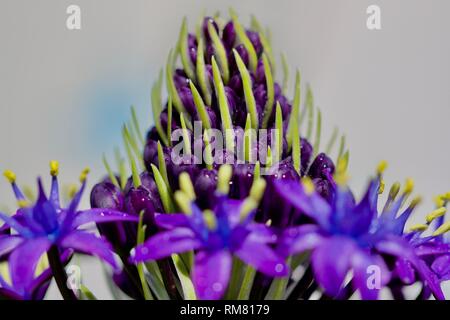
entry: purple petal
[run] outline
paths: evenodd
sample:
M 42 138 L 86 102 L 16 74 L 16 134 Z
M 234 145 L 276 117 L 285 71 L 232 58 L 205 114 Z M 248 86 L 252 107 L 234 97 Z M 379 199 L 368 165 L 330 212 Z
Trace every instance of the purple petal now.
M 361 250 L 356 250 L 352 256 L 353 278 L 352 283 L 354 288 L 358 289 L 363 300 L 377 300 L 380 290 L 390 281 L 390 273 L 386 265 L 380 256 L 373 256 Z
M 291 180 L 278 180 L 274 182 L 278 193 L 288 202 L 301 212 L 314 219 L 321 225 L 328 228 L 330 212 L 330 207 L 326 201 L 321 196 L 314 192 L 311 194 L 306 193 L 303 186 L 297 181 Z
M 16 236 L 12 236 L 6 235 L 4 236 L 0 236 L 0 257 L 10 252 L 14 249 L 24 241 L 22 237 Z
M 221 298 L 227 288 L 232 268 L 232 258 L 230 253 L 226 249 L 214 252 L 206 252 L 202 251 L 197 253 L 195 257 L 195 261 L 192 273 L 192 277 L 198 298 L 201 300 L 216 300 Z
M 396 274 L 403 283 L 409 285 L 414 283 L 416 279 L 415 275 L 415 271 L 411 264 L 408 260 L 404 259 L 398 259 L 395 264 L 395 270 Z
M 341 289 L 344 280 L 351 266 L 351 262 L 352 256 L 357 249 L 355 244 L 353 241 L 343 237 L 336 236 L 323 241 L 313 252 L 312 257 L 313 270 L 315 275 L 316 281 L 321 285 L 328 295 L 333 296 L 333 297 L 338 295 Z
M 202 244 L 195 236 L 191 229 L 183 228 L 178 228 L 172 230 L 161 232 L 150 238 L 143 244 L 136 247 L 135 252 L 131 260 L 136 263 L 137 262 L 152 260 L 156 260 L 167 257 L 174 253 L 180 253 L 200 248 Z
M 278 249 L 281 254 L 286 257 L 290 255 L 301 253 L 305 251 L 312 250 L 317 246 L 323 241 L 323 237 L 319 233 L 319 227 L 312 225 L 304 225 L 299 227 L 293 227 L 288 229 L 284 232 L 281 240 L 280 241 Z
M 266 224 L 254 223 L 250 223 L 247 227 L 248 230 L 250 230 L 250 235 L 249 233 L 248 237 L 257 242 L 264 243 L 274 243 L 277 241 L 278 237 L 277 233 L 271 228 L 265 225 Z
M 415 253 L 419 256 L 438 255 L 443 254 L 450 253 L 450 246 L 449 244 L 437 243 L 432 242 L 426 244 L 420 245 L 415 248 Z
M 26 241 L 17 247 L 11 254 L 9 258 L 9 265 L 13 287 L 14 287 L 20 290 L 27 290 L 34 278 L 36 268 L 40 258 L 51 246 L 51 241 L 43 237 Z
M 440 277 L 443 278 L 447 278 L 450 273 L 450 254 L 449 254 L 436 258 L 436 260 L 432 263 L 431 267 L 434 272 Z
M 187 215 L 185 214 L 174 214 L 156 213 L 155 216 L 155 221 L 158 226 L 165 229 L 173 229 L 179 227 L 188 227 L 189 225 L 189 219 Z
M 68 249 L 72 249 L 78 252 L 90 255 L 96 256 L 101 259 L 110 264 L 116 270 L 118 266 L 111 250 L 111 245 L 105 240 L 96 236 L 93 234 L 79 231 L 70 233 L 61 240 L 60 243 L 61 246 Z
M 247 263 L 251 265 L 256 269 L 261 272 L 270 276 L 277 277 L 281 277 L 289 275 L 289 269 L 284 260 L 280 257 L 270 248 L 266 245 L 256 241 L 254 241 L 250 238 L 247 238 L 243 243 L 239 249 L 234 252 L 238 257 Z
M 102 223 L 120 221 L 131 221 L 138 222 L 139 218 L 138 216 L 133 216 L 119 211 L 108 209 L 90 209 L 88 210 L 77 213 L 72 225 L 74 229 L 75 228 L 88 223 Z

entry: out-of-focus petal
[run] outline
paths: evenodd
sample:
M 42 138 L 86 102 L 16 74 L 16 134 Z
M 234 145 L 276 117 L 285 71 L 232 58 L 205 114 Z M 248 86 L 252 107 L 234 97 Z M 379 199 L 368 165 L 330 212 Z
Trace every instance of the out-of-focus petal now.
M 192 273 L 192 277 L 198 298 L 201 300 L 216 300 L 221 298 L 227 288 L 232 268 L 232 258 L 230 253 L 226 250 L 220 250 L 211 252 L 201 251 L 196 254 Z
M 73 229 L 88 223 L 100 223 L 120 221 L 131 221 L 138 222 L 139 218 L 138 216 L 134 216 L 126 213 L 115 210 L 107 209 L 89 209 L 91 210 L 82 211 L 76 214 L 72 225 Z
M 111 250 L 112 250 L 111 245 L 105 240 L 94 235 L 94 234 L 79 231 L 70 233 L 60 240 L 60 246 L 64 248 L 71 249 L 75 250 L 77 252 L 86 254 L 96 256 L 101 259 L 108 263 L 115 269 L 119 268 L 118 267 L 117 263 Z
M 401 258 L 396 261 L 395 266 L 395 270 L 396 274 L 403 283 L 408 285 L 413 284 L 416 279 L 415 275 L 415 271 L 411 264 L 408 260 Z
M 5 236 L 0 236 L 0 257 L 10 252 L 24 241 L 23 237 L 15 236 L 3 235 Z
M 305 225 L 298 227 L 293 227 L 285 230 L 279 243 L 278 250 L 280 254 L 286 257 L 290 255 L 301 253 L 305 251 L 312 250 L 323 241 L 323 237 L 319 234 L 319 227 L 315 225 Z
M 285 260 L 279 256 L 270 248 L 266 245 L 259 242 L 255 241 L 248 237 L 242 244 L 238 250 L 234 252 L 238 257 L 247 263 L 251 265 L 257 270 L 267 275 L 275 277 L 281 277 L 289 275 L 289 269 L 285 262 Z
M 40 258 L 51 247 L 51 241 L 43 237 L 25 241 L 16 248 L 11 254 L 9 258 L 9 265 L 12 283 L 13 287 L 19 290 L 27 290 L 34 278 L 36 268 Z
M 155 216 L 155 221 L 158 226 L 165 229 L 173 229 L 179 227 L 188 227 L 189 225 L 189 219 L 187 215 L 185 214 L 181 214 L 173 213 L 175 214 L 156 213 Z
M 150 260 L 156 260 L 167 257 L 175 253 L 180 253 L 200 248 L 202 246 L 202 242 L 198 240 L 192 230 L 185 228 L 179 228 L 159 233 L 149 239 L 144 243 L 136 247 L 134 254 L 131 259 L 134 262 L 138 262 Z
M 342 288 L 343 282 L 351 266 L 351 260 L 354 253 L 357 248 L 354 242 L 345 237 L 335 236 L 324 241 L 313 251 L 312 258 L 313 269 L 316 281 L 321 285 L 327 294 L 333 297 L 337 296 Z

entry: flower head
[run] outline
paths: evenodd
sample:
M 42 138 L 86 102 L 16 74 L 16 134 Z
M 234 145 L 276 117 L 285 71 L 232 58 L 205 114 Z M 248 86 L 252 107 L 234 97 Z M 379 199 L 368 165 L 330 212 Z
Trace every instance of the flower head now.
M 97 256 L 115 268 L 118 266 L 110 249 L 109 243 L 93 234 L 80 229 L 80 227 L 91 222 L 98 223 L 116 221 L 136 221 L 136 218 L 118 211 L 106 209 L 94 209 L 82 211 L 77 210 L 85 186 L 88 169 L 84 170 L 80 176 L 81 186 L 67 207 L 61 207 L 57 175 L 59 169 L 57 161 L 50 162 L 52 181 L 49 197 L 45 193 L 41 180 L 38 178 L 38 196 L 35 204 L 30 204 L 17 185 L 15 175 L 10 171 L 6 171 L 5 175 L 11 184 L 20 207 L 12 217 L 0 212 L 0 218 L 12 229 L 17 233 L 2 237 L 0 241 L 0 251 L 2 255 L 9 255 L 9 266 L 11 275 L 12 287 L 21 292 L 27 293 L 32 291 L 36 266 L 40 258 L 52 248 L 57 248 L 61 253 L 68 249 L 78 252 Z
M 276 236 L 270 228 L 264 225 L 253 222 L 254 210 L 259 200 L 265 184 L 264 180 L 260 179 L 253 184 L 249 197 L 244 200 L 234 200 L 227 197 L 231 172 L 225 173 L 230 167 L 224 166 L 219 172 L 219 187 L 214 210 L 201 210 L 193 201 L 193 186 L 186 174 L 179 177 L 182 188 L 176 195 L 181 207 L 185 209 L 185 213 L 165 214 L 159 214 L 155 217 L 157 225 L 164 230 L 151 237 L 144 244 L 137 246 L 131 259 L 136 262 L 161 259 L 171 255 L 195 250 L 195 259 L 192 272 L 192 278 L 199 299 L 216 299 L 221 298 L 227 288 L 231 273 L 233 255 L 235 255 L 261 272 L 271 276 L 279 277 L 288 275 L 288 268 L 283 260 L 271 249 L 270 244 L 277 240 Z

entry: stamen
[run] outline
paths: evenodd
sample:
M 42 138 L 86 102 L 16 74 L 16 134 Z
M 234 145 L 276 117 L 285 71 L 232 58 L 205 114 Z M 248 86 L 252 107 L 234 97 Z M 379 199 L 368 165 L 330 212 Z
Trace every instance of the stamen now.
M 422 231 L 422 232 L 426 230 L 427 230 L 428 226 L 429 225 L 423 224 L 418 224 L 411 226 L 409 229 L 410 232 L 418 231 Z
M 316 128 L 315 141 L 313 149 L 314 151 L 314 156 L 315 156 L 319 153 L 320 141 L 321 137 L 321 133 L 322 115 L 320 109 L 317 110 Z
M 181 59 L 184 70 L 189 78 L 193 80 L 195 79 L 195 72 L 193 67 L 191 63 L 188 51 L 188 32 L 187 19 L 188 18 L 184 17 L 182 23 L 180 31 L 178 44 L 178 48 L 180 52 Z
M 59 174 L 59 165 L 58 161 L 52 160 L 49 165 L 50 165 L 50 172 L 51 176 L 55 177 L 56 176 Z
M 380 185 L 378 190 L 378 194 L 382 194 L 384 192 L 385 186 L 385 182 L 384 180 L 380 180 Z
M 273 105 L 274 101 L 274 82 L 270 64 L 268 58 L 266 54 L 263 54 L 262 59 L 263 57 L 264 73 L 265 71 L 266 80 L 267 96 L 267 100 L 264 109 L 264 116 L 263 121 L 262 128 L 267 128 L 269 120 L 272 114 Z
M 157 167 L 153 164 L 151 164 L 151 166 L 156 185 L 165 211 L 166 213 L 170 213 L 174 210 L 169 192 L 169 190 L 160 172 Z
M 186 113 L 185 108 L 179 95 L 174 82 L 173 77 L 173 66 L 175 62 L 176 55 L 174 55 L 173 50 L 170 50 L 166 66 L 166 85 L 168 94 L 172 99 L 173 103 L 175 107 L 178 111 L 180 113 Z
M 380 162 L 377 167 L 377 174 L 380 176 L 384 173 L 388 165 L 387 161 L 384 160 Z
M 230 186 L 230 182 L 232 175 L 232 169 L 231 165 L 225 164 L 219 167 L 218 175 L 217 192 L 218 192 L 225 195 L 229 193 Z
M 284 134 L 283 129 L 283 119 L 281 107 L 279 101 L 277 101 L 276 108 L 275 121 L 275 125 L 277 137 L 277 151 L 276 158 L 277 156 L 276 162 L 278 162 L 282 159 L 283 149 L 283 138 Z
M 315 186 L 311 179 L 311 178 L 308 177 L 306 176 L 301 179 L 301 182 L 306 193 L 307 194 L 311 195 L 315 190 Z
M 255 98 L 253 94 L 251 77 L 245 65 L 236 49 L 233 49 L 233 52 L 239 72 L 241 76 L 246 105 L 247 107 L 247 112 L 250 113 L 252 122 L 252 129 L 258 129 L 259 125 L 258 120 L 258 114 L 256 109 L 256 105 Z
M 402 192 L 406 195 L 407 195 L 411 194 L 414 188 L 414 182 L 412 178 L 407 178 L 405 184 L 404 191 Z
M 79 179 L 81 183 L 85 183 L 87 179 L 87 177 L 90 171 L 90 169 L 91 168 L 87 167 L 83 169 L 80 175 Z
M 178 206 L 181 210 L 184 213 L 188 215 L 192 215 L 191 202 L 189 198 L 184 192 L 180 191 L 176 191 L 174 195 L 175 201 L 176 201 Z
M 184 118 L 183 113 L 180 113 L 180 121 L 182 129 L 183 141 L 184 145 L 184 149 L 187 155 L 191 155 L 192 154 L 190 137 L 189 138 L 188 131 L 186 125 L 185 119 Z
M 203 211 L 203 218 L 208 229 L 212 231 L 216 230 L 218 225 L 216 216 L 215 216 L 214 212 L 208 209 Z
M 252 43 L 251 42 L 246 33 L 245 30 L 240 23 L 238 19 L 236 11 L 234 9 L 230 8 L 230 16 L 231 16 L 236 33 L 237 37 L 243 45 L 247 51 L 249 56 L 249 62 L 250 68 L 252 72 L 255 72 L 257 67 L 257 55 Z
M 167 168 L 166 164 L 162 147 L 161 143 L 158 140 L 157 146 L 158 160 L 158 164 L 159 170 L 163 179 L 167 186 L 169 191 L 171 192 L 169 181 L 168 179 Z
M 161 124 L 160 117 L 162 103 L 161 96 L 161 91 L 163 79 L 163 72 L 164 71 L 160 70 L 158 80 L 152 87 L 151 92 L 151 99 L 153 119 L 155 126 L 160 138 L 167 147 L 168 144 L 168 139 Z
M 211 127 L 209 116 L 206 110 L 206 108 L 202 98 L 200 94 L 192 81 L 189 81 L 189 83 L 193 98 L 195 106 L 196 106 L 200 119 L 201 120 L 203 125 L 206 129 L 210 129 Z
M 227 98 L 225 94 L 225 91 L 221 76 L 218 65 L 215 60 L 214 55 L 212 58 L 212 66 L 214 83 L 216 92 L 216 96 L 218 97 L 219 107 L 223 129 L 225 130 L 225 137 L 226 141 L 225 141 L 227 149 L 233 151 L 234 149 L 234 138 L 233 127 Z
M 222 41 L 217 33 L 215 28 L 211 21 L 208 21 L 208 31 L 214 48 L 214 52 L 217 58 L 223 78 L 224 84 L 228 83 L 229 79 L 229 69 L 227 56 L 225 48 Z
M 179 177 L 179 183 L 181 191 L 183 191 L 188 197 L 191 201 L 194 201 L 196 199 L 196 195 L 195 193 L 193 184 L 190 177 L 188 173 L 184 172 L 182 172 Z
M 446 208 L 444 206 L 433 211 L 429 214 L 426 216 L 426 220 L 429 225 L 434 219 L 444 216 L 446 212 Z
M 212 155 L 212 147 L 210 143 L 210 139 L 206 129 L 204 132 L 203 138 L 205 145 L 204 154 L 204 158 L 206 166 L 208 170 L 212 170 L 213 168 L 213 163 L 214 161 Z
M 211 105 L 212 96 L 211 95 L 211 90 L 209 82 L 207 78 L 205 63 L 204 58 L 204 43 L 201 37 L 197 36 L 198 40 L 197 54 L 196 67 L 197 79 L 204 98 L 207 105 Z
M 283 52 L 281 55 L 282 68 L 283 70 L 283 74 L 282 91 L 285 95 L 288 88 L 289 72 L 289 65 L 288 65 L 286 56 Z
M 293 140 L 295 132 L 299 130 L 299 125 L 300 127 L 299 120 L 300 104 L 301 82 L 301 76 L 299 70 L 297 70 L 296 73 L 295 90 L 294 97 L 291 114 L 288 127 L 288 134 L 287 138 L 288 142 L 288 146 L 289 150 L 291 148 L 293 144 Z
M 17 186 L 16 181 L 16 175 L 13 171 L 9 170 L 5 170 L 4 173 L 5 178 L 6 178 L 11 185 L 12 188 L 15 196 L 18 202 L 22 201 L 26 201 L 25 197 L 19 187 Z
M 438 236 L 444 234 L 449 231 L 450 231 L 450 221 L 448 221 L 440 226 L 433 234 L 433 236 Z
M 241 208 L 240 216 L 240 220 L 242 221 L 246 219 L 250 213 L 258 207 L 259 203 L 263 197 L 267 182 L 262 178 L 261 178 L 254 180 L 254 181 L 250 190 L 249 195 L 244 201 Z

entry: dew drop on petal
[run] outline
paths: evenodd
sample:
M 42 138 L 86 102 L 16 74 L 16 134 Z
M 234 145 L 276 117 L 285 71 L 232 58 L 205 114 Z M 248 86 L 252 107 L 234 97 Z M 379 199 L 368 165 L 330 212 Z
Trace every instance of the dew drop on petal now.
M 223 287 L 221 283 L 216 282 L 216 284 L 215 282 L 212 286 L 213 291 L 217 292 L 221 292 Z
M 282 264 L 278 264 L 275 266 L 275 270 L 277 273 L 281 273 L 284 269 L 283 265 Z

